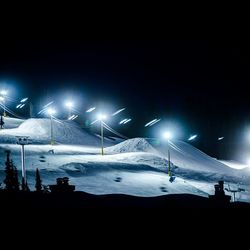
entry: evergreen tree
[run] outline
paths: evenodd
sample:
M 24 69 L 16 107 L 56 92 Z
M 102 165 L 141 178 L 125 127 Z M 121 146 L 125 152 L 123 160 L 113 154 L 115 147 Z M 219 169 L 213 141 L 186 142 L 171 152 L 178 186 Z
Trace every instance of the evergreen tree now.
M 7 158 L 5 163 L 6 167 L 5 168 L 5 172 L 6 176 L 4 181 L 5 185 L 5 189 L 9 191 L 17 191 L 19 190 L 19 186 L 18 175 L 17 170 L 13 163 L 13 162 L 10 158 L 10 151 L 8 150 L 7 149 L 6 154 Z
M 29 189 L 27 181 L 26 182 L 25 184 L 24 179 L 23 177 L 22 179 L 22 191 L 30 191 L 30 189 Z
M 41 192 L 42 190 L 42 181 L 41 181 L 39 169 L 37 167 L 36 172 L 36 182 L 35 187 L 37 192 Z

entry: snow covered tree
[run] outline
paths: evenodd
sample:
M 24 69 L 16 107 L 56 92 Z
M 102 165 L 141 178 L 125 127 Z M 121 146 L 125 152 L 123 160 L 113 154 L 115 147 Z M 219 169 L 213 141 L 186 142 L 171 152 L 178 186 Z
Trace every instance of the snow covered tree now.
M 13 162 L 10 158 L 10 152 L 8 149 L 6 152 L 7 158 L 5 164 L 6 165 L 5 170 L 6 176 L 4 181 L 5 185 L 5 189 L 9 191 L 17 191 L 19 190 L 19 186 L 18 175 L 17 170 L 13 163 Z
M 35 187 L 37 192 L 41 192 L 42 190 L 42 181 L 41 181 L 39 169 L 37 167 L 36 172 L 36 182 Z

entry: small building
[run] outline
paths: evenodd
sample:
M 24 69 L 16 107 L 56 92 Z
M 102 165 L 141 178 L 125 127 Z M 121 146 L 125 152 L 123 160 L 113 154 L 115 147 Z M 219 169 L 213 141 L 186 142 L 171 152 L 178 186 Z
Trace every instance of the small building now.
M 52 193 L 65 193 L 74 192 L 75 188 L 75 186 L 73 185 L 69 185 L 69 179 L 68 177 L 65 177 L 61 178 L 57 178 L 57 182 L 56 185 L 49 185 L 49 189 L 50 189 Z
M 224 189 L 224 181 L 219 181 L 217 182 L 219 183 L 214 185 L 215 190 L 215 194 L 213 195 L 209 195 L 209 199 L 212 201 L 223 204 L 228 203 L 230 202 L 231 198 L 231 196 L 230 195 L 226 195 Z

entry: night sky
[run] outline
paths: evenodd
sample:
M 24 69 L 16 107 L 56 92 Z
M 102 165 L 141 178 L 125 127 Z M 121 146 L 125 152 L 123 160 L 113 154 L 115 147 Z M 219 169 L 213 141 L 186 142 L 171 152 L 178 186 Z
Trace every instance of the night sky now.
M 175 124 L 182 132 L 176 136 L 183 139 L 194 133 L 199 134 L 199 139 L 192 144 L 215 156 L 226 158 L 241 145 L 238 138 L 243 138 L 243 132 L 250 122 L 250 100 L 248 87 L 250 78 L 249 66 L 249 58 L 250 54 L 248 41 L 240 38 L 234 39 L 204 37 L 200 38 L 194 37 L 136 39 L 131 38 L 121 39 L 77 39 L 35 38 L 31 39 L 19 38 L 1 41 L 0 52 L 0 81 L 10 85 L 15 91 L 15 97 L 29 96 L 37 109 L 50 98 L 59 100 L 59 96 L 69 96 L 79 101 L 78 110 L 85 110 L 89 107 L 96 105 L 100 108 L 113 107 L 113 111 L 123 107 L 127 108 L 126 115 L 132 118 L 132 122 L 122 129 L 115 125 L 115 129 L 130 137 L 141 136 L 149 137 L 158 136 L 157 131 L 161 130 L 170 123 Z M 145 129 L 143 124 L 157 117 L 162 118 L 161 122 L 153 127 Z M 225 140 L 219 144 L 217 140 L 218 136 L 225 136 Z M 234 156 L 239 159 L 240 155 Z

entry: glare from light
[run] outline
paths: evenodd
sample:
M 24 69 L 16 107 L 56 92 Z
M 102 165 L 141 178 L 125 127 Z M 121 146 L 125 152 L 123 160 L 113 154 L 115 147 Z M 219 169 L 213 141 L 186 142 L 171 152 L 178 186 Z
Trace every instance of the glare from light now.
M 173 136 L 172 136 L 171 132 L 167 131 L 163 134 L 163 137 L 168 140 L 172 139 Z
M 197 135 L 193 135 L 189 137 L 188 141 L 191 141 L 197 138 Z
M 125 123 L 128 119 L 124 119 L 119 122 L 120 125 Z
M 126 124 L 132 120 L 133 119 L 128 119 L 122 124 Z
M 89 124 L 92 125 L 96 123 L 97 121 L 98 123 L 98 120 L 95 120 Z
M 21 107 L 20 106 L 23 104 L 18 104 L 16 107 L 17 109 Z
M 22 103 L 23 103 L 27 101 L 28 99 L 28 97 L 24 98 L 19 102 Z
M 95 110 L 96 108 L 97 107 L 93 107 L 91 108 L 90 108 L 85 112 L 89 113 Z
M 98 120 L 102 121 L 107 119 L 107 116 L 104 114 L 99 114 L 97 117 Z
M 145 127 L 149 127 L 148 126 L 158 120 L 156 119 L 153 120 L 145 124 Z
M 112 116 L 114 116 L 125 110 L 127 108 L 123 108 L 121 109 L 120 109 L 113 113 Z
M 224 137 L 219 137 L 218 140 L 219 141 L 224 139 Z
M 50 107 L 47 111 L 47 113 L 51 116 L 55 114 L 56 114 L 56 113 L 55 109 L 51 108 Z
M 53 101 L 52 101 L 47 104 L 43 106 L 43 109 L 47 108 L 49 106 L 55 102 Z
M 5 90 L 1 90 L 0 93 L 2 96 L 5 96 L 9 93 Z
M 79 115 L 73 115 L 69 117 L 68 120 L 72 120 L 71 121 L 75 120 L 78 116 Z
M 22 109 L 25 105 L 26 104 L 20 104 L 22 105 L 18 108 Z
M 74 106 L 73 102 L 69 101 L 68 100 L 65 104 L 66 107 L 70 109 Z
M 150 127 L 154 125 L 160 121 L 162 120 L 160 119 L 155 119 L 151 121 L 144 125 L 146 126 L 143 127 Z
M 0 100 L 2 103 L 5 99 L 3 96 L 0 96 Z

